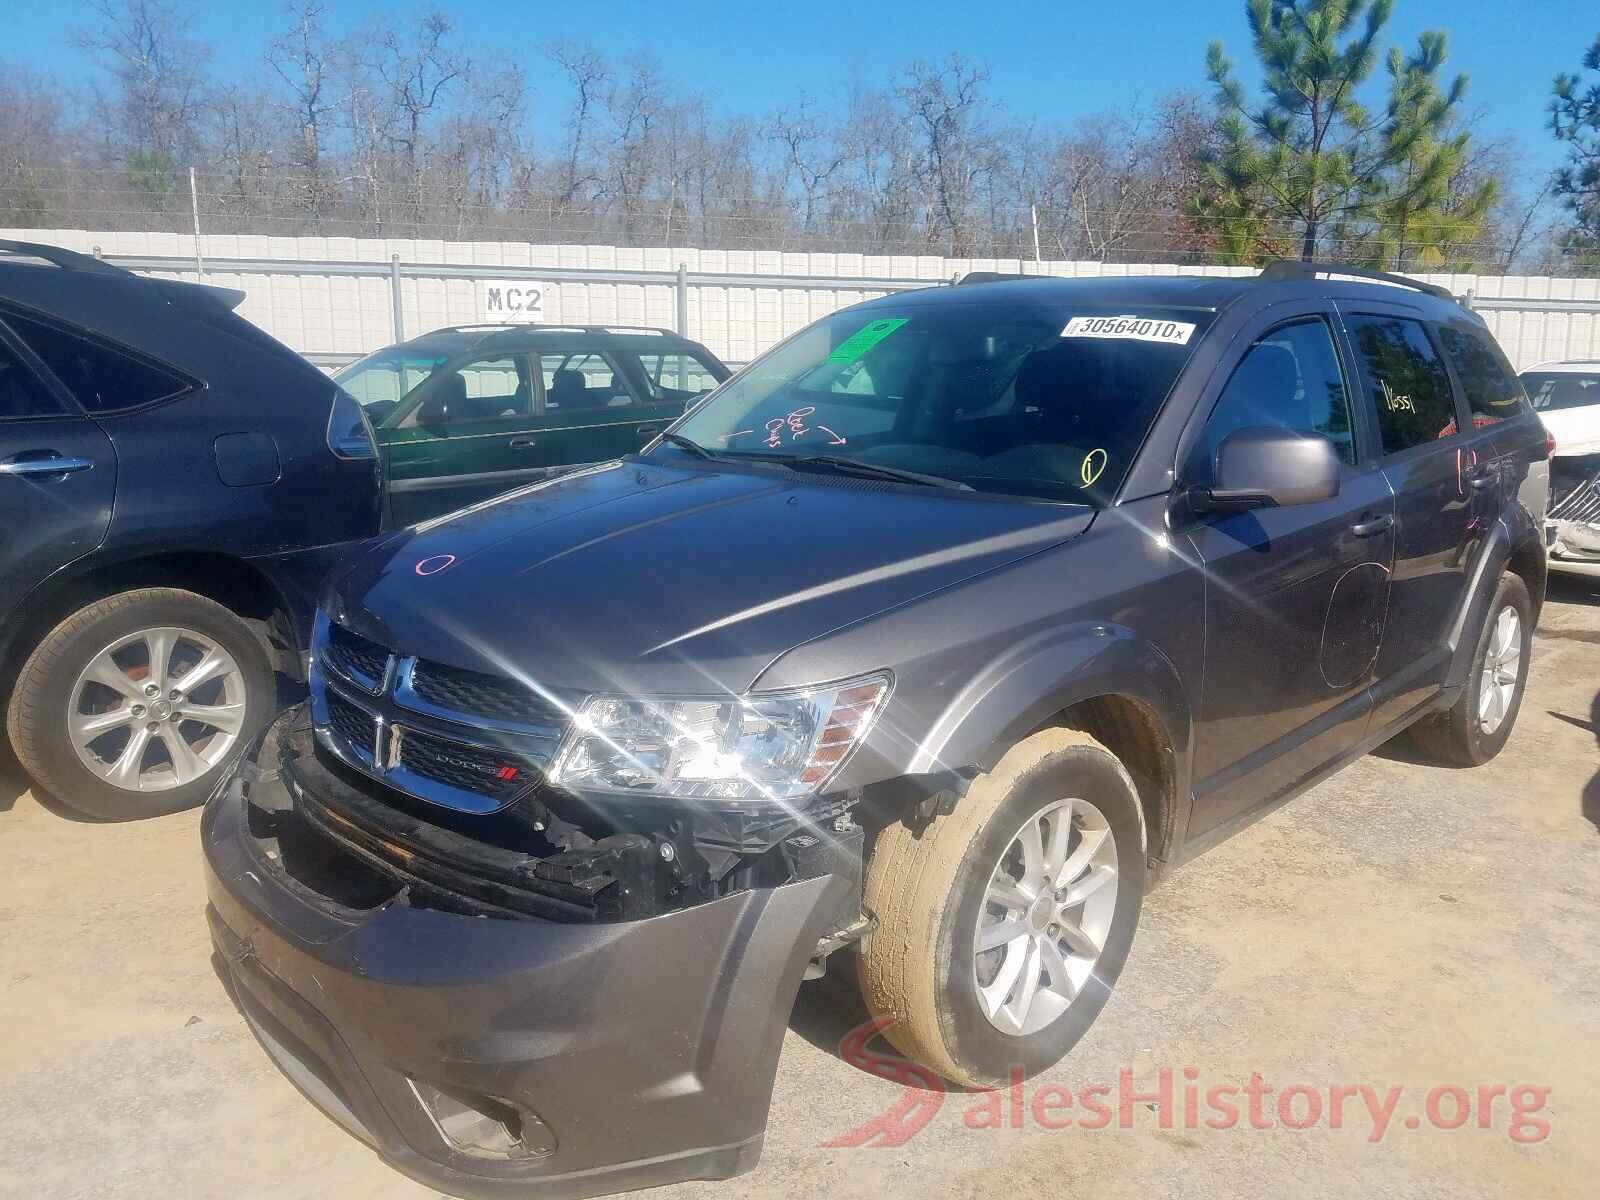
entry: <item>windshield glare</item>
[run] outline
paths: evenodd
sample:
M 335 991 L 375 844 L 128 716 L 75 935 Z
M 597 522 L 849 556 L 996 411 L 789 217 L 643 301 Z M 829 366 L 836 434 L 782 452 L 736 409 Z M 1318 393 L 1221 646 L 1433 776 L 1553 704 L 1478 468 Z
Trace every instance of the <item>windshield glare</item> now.
M 1527 372 L 1521 378 L 1535 411 L 1554 411 L 1600 404 L 1600 372 L 1593 374 L 1582 374 L 1574 372 Z
M 946 303 L 843 312 L 821 320 L 749 367 L 686 418 L 675 432 L 729 458 L 831 456 L 942 477 L 985 492 L 1104 505 L 1114 495 L 1171 387 L 1213 315 L 1205 312 L 1143 307 L 1131 311 L 1057 306 Z

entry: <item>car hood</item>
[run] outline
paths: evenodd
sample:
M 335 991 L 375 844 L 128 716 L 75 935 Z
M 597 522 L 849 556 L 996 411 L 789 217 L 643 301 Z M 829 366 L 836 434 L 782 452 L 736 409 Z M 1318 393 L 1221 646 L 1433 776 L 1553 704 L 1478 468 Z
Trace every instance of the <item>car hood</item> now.
M 747 690 L 777 655 L 800 644 L 1073 537 L 1086 529 L 1094 514 L 1087 507 L 996 501 L 852 480 L 816 482 L 777 472 L 679 468 L 633 462 L 582 471 L 402 532 L 379 544 L 335 581 L 326 603 L 333 618 L 396 651 L 476 670 L 507 673 L 553 691 L 722 694 Z M 863 671 L 891 664 L 862 662 Z

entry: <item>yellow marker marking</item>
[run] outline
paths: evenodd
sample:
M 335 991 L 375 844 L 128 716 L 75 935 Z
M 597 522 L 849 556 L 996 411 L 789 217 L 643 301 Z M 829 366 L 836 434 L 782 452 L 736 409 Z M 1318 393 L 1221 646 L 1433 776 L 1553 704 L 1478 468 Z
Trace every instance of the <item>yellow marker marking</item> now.
M 1091 486 L 1102 474 L 1108 462 L 1108 454 L 1104 449 L 1096 448 L 1085 455 L 1080 466 L 1080 473 L 1081 485 L 1085 487 Z

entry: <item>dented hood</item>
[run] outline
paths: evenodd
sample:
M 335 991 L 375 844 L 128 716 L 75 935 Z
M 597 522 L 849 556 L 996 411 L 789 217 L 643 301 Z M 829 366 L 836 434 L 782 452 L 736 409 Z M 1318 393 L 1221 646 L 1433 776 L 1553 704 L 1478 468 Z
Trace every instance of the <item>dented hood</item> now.
M 723 694 L 748 689 L 767 665 L 786 650 L 1073 537 L 1087 527 L 1093 512 L 1084 507 L 999 501 L 849 480 L 813 480 L 783 472 L 679 468 L 634 462 L 583 471 L 398 534 L 377 546 L 336 581 L 327 602 L 335 618 L 403 655 L 416 655 L 470 669 L 511 673 L 553 690 Z

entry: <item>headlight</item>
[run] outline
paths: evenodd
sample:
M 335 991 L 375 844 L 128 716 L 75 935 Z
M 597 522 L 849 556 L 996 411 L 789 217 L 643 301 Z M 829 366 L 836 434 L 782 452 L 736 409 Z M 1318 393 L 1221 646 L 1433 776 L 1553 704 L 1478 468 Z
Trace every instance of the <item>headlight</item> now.
M 890 679 L 883 674 L 800 691 L 748 695 L 723 699 L 591 697 L 581 706 L 568 741 L 550 775 L 553 782 L 569 789 L 721 800 L 794 800 L 817 792 L 866 735 L 888 692 Z

